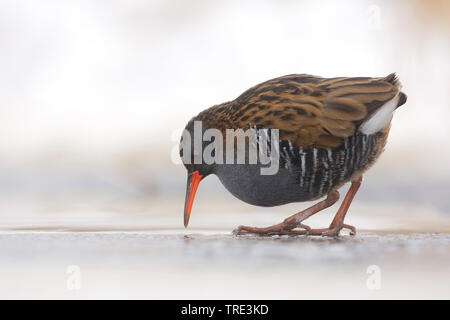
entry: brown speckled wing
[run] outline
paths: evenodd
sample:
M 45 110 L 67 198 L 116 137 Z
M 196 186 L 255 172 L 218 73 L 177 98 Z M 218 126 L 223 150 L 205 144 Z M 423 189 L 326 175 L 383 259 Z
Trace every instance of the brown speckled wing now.
M 400 89 L 400 85 L 394 73 L 384 78 L 369 78 L 365 77 L 351 78 L 344 77 L 327 79 L 308 75 L 290 75 L 270 80 L 253 87 L 245 92 L 233 101 L 212 108 L 199 115 L 199 119 L 207 120 L 214 110 L 214 123 L 220 122 L 224 127 L 235 129 L 240 128 L 246 129 L 251 126 L 266 128 L 279 129 L 281 139 L 290 141 L 295 145 L 303 147 L 313 146 L 321 148 L 331 148 L 339 146 L 345 138 L 353 134 L 360 124 L 387 101 L 395 97 Z M 399 105 L 403 104 L 407 97 L 401 96 Z

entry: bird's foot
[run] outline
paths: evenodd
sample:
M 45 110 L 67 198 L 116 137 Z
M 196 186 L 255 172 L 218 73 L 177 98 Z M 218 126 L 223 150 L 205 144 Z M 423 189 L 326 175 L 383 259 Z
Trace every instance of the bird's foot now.
M 349 234 L 352 236 L 356 235 L 356 228 L 353 226 L 347 224 L 343 224 L 339 226 L 330 226 L 329 228 L 315 229 L 311 229 L 308 225 L 300 224 L 296 226 L 281 226 L 282 224 L 264 228 L 260 228 L 245 226 L 240 226 L 232 231 L 234 235 L 245 235 L 252 234 L 260 236 L 285 235 L 308 235 L 315 236 L 334 237 L 338 237 L 342 229 L 347 229 L 351 232 Z M 296 229 L 301 228 L 303 229 Z
M 247 226 L 242 225 L 233 230 L 233 235 L 243 235 L 252 234 L 260 236 L 285 235 L 308 235 L 311 230 L 309 226 L 299 223 L 294 225 L 285 223 L 280 224 L 264 228 L 260 228 Z M 300 228 L 302 229 L 295 229 Z
M 309 231 L 309 235 L 315 235 L 327 237 L 338 237 L 340 233 L 341 230 L 345 228 L 350 230 L 350 235 L 352 236 L 356 235 L 356 228 L 353 226 L 346 224 L 341 224 L 343 225 L 333 226 L 328 227 L 330 228 L 316 229 L 312 229 Z

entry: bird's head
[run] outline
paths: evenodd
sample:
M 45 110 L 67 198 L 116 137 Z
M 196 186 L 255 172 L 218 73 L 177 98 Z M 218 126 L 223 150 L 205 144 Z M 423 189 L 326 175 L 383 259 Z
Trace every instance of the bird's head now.
M 180 156 L 187 171 L 187 180 L 184 213 L 184 226 L 187 227 L 188 225 L 192 207 L 197 189 L 201 180 L 215 171 L 215 163 L 210 164 L 206 163 L 202 156 L 202 151 L 205 146 L 205 141 L 194 141 L 203 135 L 203 129 L 200 135 L 194 133 L 193 121 L 191 120 L 186 127 L 180 142 Z M 201 149 L 197 147 L 201 145 Z

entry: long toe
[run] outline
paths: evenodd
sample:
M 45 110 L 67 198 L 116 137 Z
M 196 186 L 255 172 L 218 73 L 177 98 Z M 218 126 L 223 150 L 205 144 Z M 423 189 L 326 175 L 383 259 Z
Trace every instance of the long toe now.
M 299 224 L 295 227 L 289 225 L 287 227 L 282 224 L 264 228 L 260 228 L 245 226 L 242 225 L 233 230 L 233 235 L 239 235 L 252 234 L 260 236 L 286 235 L 308 235 L 311 230 L 309 226 L 303 224 Z
M 337 237 L 340 235 L 340 231 L 345 228 L 350 230 L 350 235 L 353 236 L 356 234 L 356 228 L 353 226 L 345 224 L 344 224 L 340 226 L 336 226 L 322 229 L 311 229 L 309 232 L 310 235 L 318 235 L 326 237 Z
M 243 228 L 246 227 L 242 225 L 240 226 L 239 226 L 232 231 L 233 236 L 234 235 L 238 235 L 243 234 Z
M 346 224 L 343 224 L 343 228 L 349 229 L 350 231 L 349 235 L 350 234 L 352 236 L 356 235 L 356 228 L 354 226 Z
M 332 228 L 330 228 L 322 233 L 321 235 L 327 237 L 338 237 L 341 229 L 343 228 L 334 227 Z

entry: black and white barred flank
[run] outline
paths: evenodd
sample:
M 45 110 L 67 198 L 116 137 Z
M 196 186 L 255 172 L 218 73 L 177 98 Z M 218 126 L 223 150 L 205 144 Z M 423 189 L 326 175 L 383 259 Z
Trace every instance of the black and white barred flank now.
M 345 139 L 343 144 L 339 147 L 333 149 L 303 148 L 295 146 L 290 142 L 285 140 L 280 141 L 280 169 L 287 169 L 295 174 L 298 178 L 298 184 L 311 198 L 328 193 L 335 187 L 348 180 L 355 172 L 366 169 L 370 164 L 374 162 L 379 152 L 378 147 L 381 134 L 376 134 L 368 135 L 358 132 L 353 135 Z

